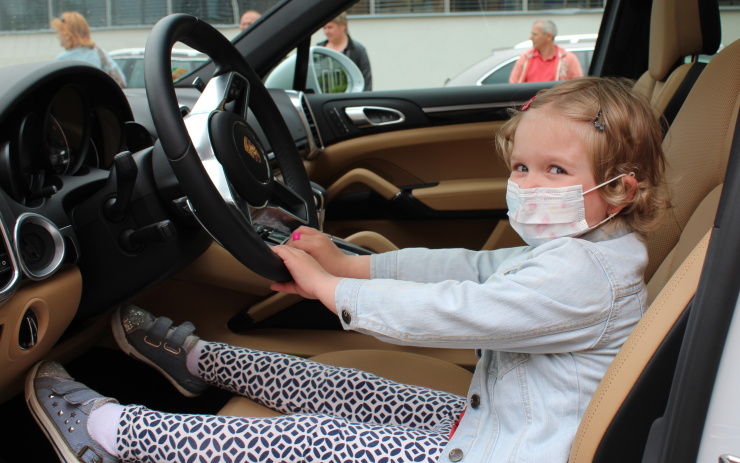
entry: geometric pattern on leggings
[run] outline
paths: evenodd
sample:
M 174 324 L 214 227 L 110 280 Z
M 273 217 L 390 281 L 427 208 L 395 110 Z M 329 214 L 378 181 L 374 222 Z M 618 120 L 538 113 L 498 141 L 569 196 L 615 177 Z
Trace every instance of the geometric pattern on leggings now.
M 355 462 L 371 463 L 436 462 L 448 440 L 445 434 L 401 427 L 352 422 L 327 415 L 290 415 L 273 418 L 246 418 L 205 415 L 182 415 L 152 411 L 140 406 L 125 406 L 119 423 L 118 440 L 118 454 L 122 461 L 151 462 L 208 462 L 215 463 L 258 462 L 271 463 L 332 462 L 336 463 Z
M 350 368 L 332 366 L 285 354 L 265 352 L 218 343 L 206 343 L 200 355 L 198 365 L 203 379 L 210 384 L 250 398 L 272 409 L 285 414 L 303 413 L 314 414 L 324 414 L 344 418 L 350 421 L 409 427 L 428 430 L 448 435 L 452 425 L 458 418 L 465 404 L 465 398 L 450 393 L 413 385 L 401 384 L 370 373 Z

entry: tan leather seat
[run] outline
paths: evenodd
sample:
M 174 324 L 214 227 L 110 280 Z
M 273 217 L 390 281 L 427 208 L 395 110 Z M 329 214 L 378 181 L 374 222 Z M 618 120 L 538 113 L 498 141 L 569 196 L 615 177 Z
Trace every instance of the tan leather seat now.
M 648 240 L 650 262 L 646 274 L 646 280 L 650 281 L 668 256 L 676 262 L 681 262 L 680 256 L 670 256 L 688 221 L 708 194 L 724 181 L 738 109 L 738 92 L 740 88 L 740 42 L 736 41 L 714 57 L 697 81 L 665 138 L 663 144 L 668 164 L 666 176 L 670 186 L 673 206 L 661 229 Z M 663 283 L 670 273 L 661 272 Z M 716 203 L 709 211 L 716 211 Z M 661 288 L 659 282 L 652 287 Z
M 679 88 L 693 68 L 701 68 L 697 62 L 683 63 L 684 59 L 702 54 L 710 55 L 715 53 L 720 43 L 720 15 L 717 3 L 698 0 L 654 0 L 652 6 L 649 51 L 649 68 L 636 83 L 635 89 L 647 96 L 658 114 L 665 114 L 667 107 Z

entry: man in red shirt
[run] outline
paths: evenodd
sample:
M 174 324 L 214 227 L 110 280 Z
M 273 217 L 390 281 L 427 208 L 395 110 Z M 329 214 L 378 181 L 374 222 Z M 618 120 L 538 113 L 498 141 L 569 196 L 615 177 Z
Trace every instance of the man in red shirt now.
M 556 45 L 554 41 L 557 31 L 555 24 L 549 20 L 538 20 L 532 26 L 530 38 L 533 44 L 532 48 L 521 55 L 512 70 L 509 81 L 513 83 L 566 80 L 584 76 L 578 58 L 573 54 Z

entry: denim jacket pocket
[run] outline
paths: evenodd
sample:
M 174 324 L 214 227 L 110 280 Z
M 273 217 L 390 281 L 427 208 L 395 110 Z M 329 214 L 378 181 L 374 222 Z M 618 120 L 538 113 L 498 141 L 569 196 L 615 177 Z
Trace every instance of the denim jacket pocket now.
M 495 376 L 499 379 L 501 379 L 509 372 L 529 360 L 529 354 L 510 352 L 494 352 L 492 361 L 490 362 L 489 373 Z

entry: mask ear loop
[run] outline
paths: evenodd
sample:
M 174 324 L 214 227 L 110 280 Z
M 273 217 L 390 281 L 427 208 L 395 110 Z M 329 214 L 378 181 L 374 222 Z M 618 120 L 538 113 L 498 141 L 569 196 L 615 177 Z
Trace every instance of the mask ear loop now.
M 608 184 L 618 179 L 627 175 L 628 175 L 634 178 L 635 176 L 634 172 L 630 172 L 629 174 L 621 174 L 596 186 L 582 193 L 582 195 L 584 195 L 590 192 L 600 188 L 603 186 Z
M 584 234 L 597 228 L 617 215 L 620 212 L 616 212 L 609 215 L 604 219 L 598 223 L 591 227 L 590 227 L 583 231 L 580 236 Z M 582 194 L 583 195 L 601 187 L 618 179 L 624 176 L 628 175 L 634 178 L 635 176 L 634 172 L 630 172 L 629 174 L 622 174 L 599 185 L 587 191 Z

